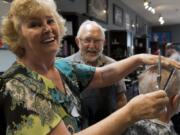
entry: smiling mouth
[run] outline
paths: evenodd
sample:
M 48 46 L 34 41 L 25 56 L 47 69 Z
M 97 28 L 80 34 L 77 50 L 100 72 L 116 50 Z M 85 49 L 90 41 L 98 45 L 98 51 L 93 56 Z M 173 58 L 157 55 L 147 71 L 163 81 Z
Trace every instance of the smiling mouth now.
M 53 37 L 49 37 L 51 38 L 47 38 L 42 41 L 43 45 L 44 44 L 50 43 L 55 41 L 55 38 Z
M 98 53 L 97 51 L 87 51 L 87 53 L 92 54 L 94 55 Z
M 97 52 L 88 52 L 89 57 L 90 56 L 94 56 L 93 57 L 98 55 Z

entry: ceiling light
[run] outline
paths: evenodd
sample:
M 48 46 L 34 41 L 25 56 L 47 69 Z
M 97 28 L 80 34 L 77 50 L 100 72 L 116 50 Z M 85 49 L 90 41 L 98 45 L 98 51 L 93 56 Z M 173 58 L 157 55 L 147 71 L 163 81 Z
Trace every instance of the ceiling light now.
M 165 22 L 164 19 L 164 18 L 160 15 L 159 19 L 158 20 L 162 26 Z
M 155 14 L 155 9 L 149 5 L 151 5 L 151 2 L 145 1 L 144 0 L 144 5 L 145 9 L 149 11 L 153 14 Z
M 161 23 L 160 24 L 162 25 L 166 22 L 163 20 L 159 22 Z
M 149 7 L 149 5 L 145 6 L 145 9 L 148 9 Z
M 144 4 L 145 8 L 147 6 L 149 6 L 149 2 L 145 1 Z
M 105 10 L 103 10 L 103 13 L 106 14 L 108 12 Z
M 159 21 L 163 20 L 163 17 L 161 15 L 159 18 Z
M 152 7 L 150 7 L 149 6 L 148 11 L 151 11 L 152 9 Z
M 151 11 L 154 15 L 156 12 L 154 8 L 153 7 Z
M 145 9 L 148 9 L 149 7 L 149 2 L 148 1 L 144 1 L 144 5 Z
M 144 7 L 145 9 L 153 14 L 157 14 L 156 13 L 155 7 L 154 9 L 151 5 L 151 0 L 144 0 Z M 161 25 L 163 25 L 165 23 L 164 18 L 160 15 L 158 20 Z M 136 27 L 138 27 L 138 24 L 136 24 Z

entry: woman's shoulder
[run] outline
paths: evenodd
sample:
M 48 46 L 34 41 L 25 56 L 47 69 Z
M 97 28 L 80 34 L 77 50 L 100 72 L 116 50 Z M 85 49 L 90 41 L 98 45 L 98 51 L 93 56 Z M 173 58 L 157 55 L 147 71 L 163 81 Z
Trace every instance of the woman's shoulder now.
M 20 64 L 17 62 L 16 62 L 12 64 L 10 68 L 5 71 L 0 77 L 0 86 L 1 86 L 0 88 L 6 85 L 7 83 L 9 87 L 10 85 L 14 87 L 18 86 L 21 83 L 28 82 L 30 77 L 28 76 L 33 76 L 33 75 L 26 67 L 21 64 Z M 16 85 L 15 83 L 16 81 Z
M 66 68 L 64 67 L 68 68 L 71 68 L 72 64 L 72 62 L 64 58 L 59 58 L 55 60 L 55 63 L 56 67 L 61 68 Z
M 55 65 L 59 72 L 66 78 L 68 78 L 68 80 L 73 80 L 73 82 L 76 81 L 85 83 L 85 81 L 86 79 L 88 84 L 89 82 L 92 78 L 95 72 L 95 67 L 90 66 L 83 64 L 76 63 L 69 61 L 65 59 L 57 59 L 55 63 Z
M 16 63 L 18 62 L 14 62 L 1 76 L 1 80 L 3 78 L 4 79 L 8 78 L 12 78 L 14 75 L 18 73 L 18 71 L 22 70 L 22 68 L 20 68 L 20 66 Z
M 78 72 L 81 71 L 79 72 L 85 71 L 89 71 L 87 70 L 91 71 L 95 71 L 95 67 L 90 66 L 83 64 L 82 64 L 75 62 L 70 61 L 67 59 L 59 58 L 61 59 L 56 59 L 55 64 L 56 68 L 60 70 L 61 72 L 65 72 L 67 74 L 74 72 Z

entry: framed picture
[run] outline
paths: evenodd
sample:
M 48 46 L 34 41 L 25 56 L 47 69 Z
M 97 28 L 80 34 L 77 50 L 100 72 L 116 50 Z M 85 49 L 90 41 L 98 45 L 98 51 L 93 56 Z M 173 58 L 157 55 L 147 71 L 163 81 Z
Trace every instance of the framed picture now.
M 126 30 L 131 30 L 131 24 L 130 17 L 129 13 L 125 13 L 125 24 Z
M 136 14 L 135 22 L 136 30 L 136 34 L 140 33 L 140 19 Z
M 106 23 L 108 22 L 108 0 L 87 0 L 87 14 L 91 17 L 99 21 Z
M 120 7 L 114 4 L 113 5 L 113 23 L 120 26 L 123 26 L 123 9 Z
M 71 21 L 66 21 L 65 25 L 67 29 L 66 35 L 72 36 L 73 34 L 73 22 Z

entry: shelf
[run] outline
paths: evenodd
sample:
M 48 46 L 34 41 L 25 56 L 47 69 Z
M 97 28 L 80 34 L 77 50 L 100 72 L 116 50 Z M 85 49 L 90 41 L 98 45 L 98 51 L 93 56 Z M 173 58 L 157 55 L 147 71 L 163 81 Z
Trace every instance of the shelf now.
M 110 57 L 116 59 L 114 60 L 119 60 L 123 59 L 127 57 L 127 33 L 126 31 L 114 30 L 110 30 L 106 32 L 106 40 L 107 40 L 105 48 L 107 50 L 105 50 L 107 55 Z
M 81 25 L 82 22 L 88 19 L 88 17 L 84 15 L 74 12 L 62 12 L 61 14 L 65 19 L 67 23 L 66 24 L 67 30 L 70 30 L 67 33 L 69 34 L 67 35 L 63 38 L 62 43 L 61 49 L 57 56 L 60 57 L 66 57 L 78 51 L 78 47 L 75 42 L 75 38 L 80 25 Z

